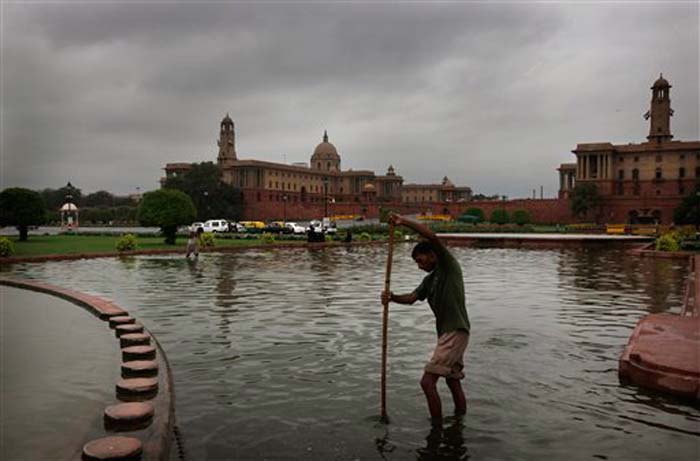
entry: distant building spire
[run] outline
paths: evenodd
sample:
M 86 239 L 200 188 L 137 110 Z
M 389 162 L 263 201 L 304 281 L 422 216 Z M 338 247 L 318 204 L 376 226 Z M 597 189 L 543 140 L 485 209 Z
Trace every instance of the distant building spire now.
M 326 129 L 325 131 L 324 129 L 323 142 L 328 142 L 328 137 Z

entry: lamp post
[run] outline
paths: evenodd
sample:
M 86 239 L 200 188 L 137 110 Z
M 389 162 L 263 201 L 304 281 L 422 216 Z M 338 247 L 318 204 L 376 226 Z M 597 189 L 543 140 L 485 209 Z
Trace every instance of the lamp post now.
M 699 189 L 695 191 L 695 237 L 697 240 L 698 236 L 698 230 L 700 230 L 700 189 Z
M 328 211 L 328 184 L 329 180 L 327 176 L 323 178 L 324 192 L 324 218 L 327 217 Z
M 286 212 L 288 197 L 285 193 L 282 198 L 283 198 L 283 219 L 284 223 L 286 223 L 287 215 L 287 210 Z

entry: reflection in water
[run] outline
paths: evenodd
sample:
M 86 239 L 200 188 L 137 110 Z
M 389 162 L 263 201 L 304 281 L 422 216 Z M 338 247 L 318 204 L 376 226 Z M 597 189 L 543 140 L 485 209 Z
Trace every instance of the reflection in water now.
M 469 413 L 465 420 L 446 420 L 443 430 L 431 430 L 419 379 L 434 344 L 434 318 L 426 303 L 390 306 L 387 390 L 392 423 L 377 434 L 376 422 L 365 418 L 378 412 L 381 345 L 381 293 L 386 260 L 386 245 L 349 248 L 254 250 L 233 254 L 202 254 L 196 262 L 177 255 L 13 265 L 14 275 L 38 279 L 113 299 L 143 321 L 166 349 L 174 374 L 179 425 L 185 431 L 190 459 L 393 459 L 534 459 L 591 458 L 695 460 L 699 441 L 700 410 L 669 398 L 649 395 L 633 387 L 619 385 L 616 363 L 636 322 L 648 312 L 676 311 L 682 299 L 686 261 L 641 259 L 610 249 L 541 250 L 454 248 L 453 252 L 463 267 L 472 334 L 466 358 Z M 423 277 L 410 258 L 410 246 L 398 244 L 395 250 L 392 283 L 398 293 L 413 290 Z M 443 402 L 451 401 L 447 388 L 441 387 Z
M 433 425 L 425 439 L 426 443 L 425 447 L 420 448 L 416 450 L 417 459 L 422 461 L 443 460 L 465 460 L 469 459 L 468 451 L 465 442 L 463 433 L 465 429 L 463 421 L 463 416 L 456 416 L 448 426 L 443 428 L 443 425 Z

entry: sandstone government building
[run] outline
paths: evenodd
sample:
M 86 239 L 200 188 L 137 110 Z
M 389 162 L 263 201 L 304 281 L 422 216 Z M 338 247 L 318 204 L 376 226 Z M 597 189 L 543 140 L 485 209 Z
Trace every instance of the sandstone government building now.
M 645 116 L 650 125 L 646 142 L 615 145 L 609 142 L 580 143 L 572 151 L 577 161 L 559 165 L 559 194 L 555 199 L 520 199 L 504 201 L 472 201 L 472 190 L 468 187 L 455 185 L 446 177 L 438 184 L 406 184 L 390 164 L 383 176 L 368 170 L 341 170 L 341 157 L 325 131 L 321 143 L 316 146 L 308 162 L 287 164 L 237 158 L 234 123 L 227 113 L 220 124 L 217 162 L 223 173 L 223 180 L 240 188 L 244 198 L 243 219 L 312 219 L 327 215 L 355 215 L 377 217 L 382 207 L 405 213 L 449 214 L 456 217 L 469 207 L 479 207 L 489 216 L 494 209 L 505 209 L 510 212 L 520 209 L 528 210 L 535 222 L 564 223 L 577 221 L 570 213 L 569 197 L 576 184 L 590 183 L 596 185 L 603 200 L 595 217 L 586 217 L 605 223 L 672 222 L 674 210 L 683 198 L 694 191 L 700 180 L 700 141 L 674 141 L 670 123 L 673 112 L 670 95 L 671 84 L 661 75 L 652 86 L 650 107 Z M 165 167 L 166 177 L 183 174 L 191 168 L 190 163 L 168 163 Z

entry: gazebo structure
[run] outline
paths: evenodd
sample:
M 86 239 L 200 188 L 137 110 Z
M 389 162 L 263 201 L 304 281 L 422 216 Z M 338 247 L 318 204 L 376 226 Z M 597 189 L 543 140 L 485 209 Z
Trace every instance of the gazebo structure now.
M 70 230 L 79 226 L 79 210 L 77 206 L 71 202 L 67 202 L 60 208 L 61 222 L 61 228 L 65 230 L 65 229 Z

